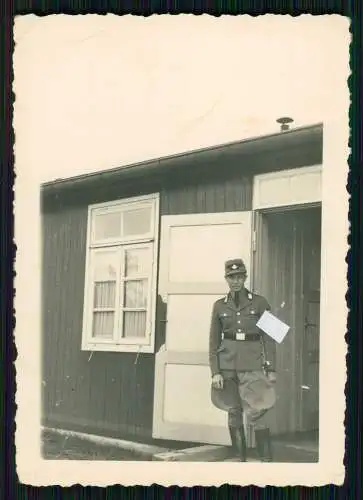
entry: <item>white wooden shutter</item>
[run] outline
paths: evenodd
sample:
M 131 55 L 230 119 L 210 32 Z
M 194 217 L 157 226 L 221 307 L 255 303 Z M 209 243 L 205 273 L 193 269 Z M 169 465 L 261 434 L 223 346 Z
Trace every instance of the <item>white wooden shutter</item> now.
M 208 360 L 208 345 L 211 314 L 213 302 L 228 292 L 224 277 L 224 262 L 230 258 L 242 257 L 249 270 L 251 258 L 251 212 L 235 212 L 228 213 L 183 215 L 162 217 L 159 292 L 167 305 L 166 343 L 156 355 L 153 436 L 157 438 L 220 444 L 229 444 L 229 439 L 226 413 L 215 408 L 210 401 L 210 386 L 211 378 Z

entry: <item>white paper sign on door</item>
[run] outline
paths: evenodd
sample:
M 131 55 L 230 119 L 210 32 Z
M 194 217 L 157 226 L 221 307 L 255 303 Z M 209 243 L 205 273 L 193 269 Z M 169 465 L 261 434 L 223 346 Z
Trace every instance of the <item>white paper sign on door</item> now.
M 278 343 L 281 343 L 284 339 L 290 328 L 290 327 L 268 311 L 265 311 L 262 315 L 257 323 L 257 326 Z

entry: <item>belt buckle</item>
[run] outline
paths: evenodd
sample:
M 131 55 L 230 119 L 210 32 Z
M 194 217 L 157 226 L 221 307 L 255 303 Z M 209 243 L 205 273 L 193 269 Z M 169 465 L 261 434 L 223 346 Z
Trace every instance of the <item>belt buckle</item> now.
M 245 333 L 236 333 L 236 340 L 240 340 L 241 341 L 245 340 L 246 337 Z

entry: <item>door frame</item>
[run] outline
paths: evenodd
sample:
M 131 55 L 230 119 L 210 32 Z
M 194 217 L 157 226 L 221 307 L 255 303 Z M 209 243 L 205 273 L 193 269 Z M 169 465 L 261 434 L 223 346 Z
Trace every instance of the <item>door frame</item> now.
M 251 281 L 252 289 L 259 289 L 264 290 L 263 280 L 266 273 L 264 269 L 264 261 L 268 261 L 267 254 L 269 248 L 260 248 L 262 238 L 267 236 L 267 230 L 262 223 L 264 215 L 271 213 L 281 213 L 318 207 L 322 208 L 323 164 L 294 168 L 256 175 L 253 180 L 252 216 L 253 246 L 251 260 Z M 302 395 L 295 391 L 293 395 L 296 408 L 294 423 L 290 422 L 290 426 L 297 428 L 302 428 Z M 303 363 L 299 362 L 299 366 L 295 365 L 294 370 L 294 376 L 301 380 L 303 376 Z M 293 353 L 298 348 L 297 343 L 303 341 L 299 339 L 294 339 Z M 322 235 L 325 228 L 322 221 L 321 230 Z M 322 270 L 319 277 L 322 285 Z M 322 308 L 320 308 L 320 318 L 322 314 Z M 297 387 L 296 380 L 293 387 Z
M 268 222 L 263 220 L 264 216 L 270 214 L 284 214 L 294 212 L 296 213 L 314 208 L 318 208 L 322 214 L 322 202 L 313 202 L 304 204 L 265 208 L 257 210 L 253 210 L 252 224 L 253 236 L 253 249 L 251 257 L 251 281 L 252 289 L 263 294 L 267 292 L 269 285 L 264 262 L 268 262 L 269 245 L 268 228 L 267 230 Z M 291 387 L 296 388 L 302 386 L 304 382 L 304 363 L 302 359 L 304 344 L 304 332 L 301 338 L 294 336 L 292 349 L 294 356 L 293 376 L 294 381 Z M 303 394 L 295 390 L 292 397 L 296 410 L 293 417 L 293 422 L 289 423 L 297 431 L 304 430 L 304 417 Z M 293 306 L 293 318 L 297 315 L 299 311 L 295 300 Z M 303 284 L 302 280 L 303 276 L 298 276 L 299 283 L 301 288 Z M 320 353 L 321 338 L 319 329 L 319 351 Z M 320 244 L 320 262 L 322 257 L 322 247 Z M 296 356 L 298 352 L 302 354 L 298 361 Z M 303 313 L 304 303 L 301 303 L 301 312 Z M 320 270 L 320 284 L 322 279 L 322 273 Z M 319 320 L 321 315 L 321 307 L 319 313 Z M 295 255 L 294 259 L 300 257 Z

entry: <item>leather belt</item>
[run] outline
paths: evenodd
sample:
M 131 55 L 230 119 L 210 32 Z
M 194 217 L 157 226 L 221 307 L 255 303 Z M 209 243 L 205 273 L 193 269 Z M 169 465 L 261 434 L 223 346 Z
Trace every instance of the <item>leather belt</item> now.
M 222 332 L 222 339 L 234 340 L 239 341 L 259 341 L 260 339 L 260 335 L 258 334 L 254 334 L 238 333 L 227 332 L 229 333 Z

